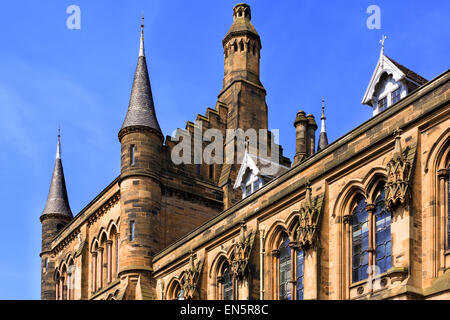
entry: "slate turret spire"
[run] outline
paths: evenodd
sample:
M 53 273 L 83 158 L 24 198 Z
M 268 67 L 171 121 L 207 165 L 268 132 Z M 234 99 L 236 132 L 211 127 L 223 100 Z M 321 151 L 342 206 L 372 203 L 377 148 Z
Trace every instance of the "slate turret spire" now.
M 145 127 L 157 132 L 162 136 L 162 133 L 156 116 L 147 66 L 144 47 L 144 17 L 142 17 L 140 45 L 138 60 L 131 92 L 127 114 L 121 128 L 119 135 L 119 140 L 121 137 L 124 129 L 134 127 Z
M 321 130 L 319 139 L 318 150 L 319 151 L 323 149 L 328 146 L 328 140 L 326 131 L 325 122 L 326 118 L 324 112 L 324 98 L 322 98 L 322 109 L 321 126 Z
M 46 205 L 42 213 L 42 216 L 49 214 L 57 214 L 66 216 L 72 218 L 73 216 L 70 207 L 68 199 L 63 169 L 61 157 L 60 131 L 58 128 L 58 138 L 56 156 L 55 164 L 52 177 L 50 188 Z

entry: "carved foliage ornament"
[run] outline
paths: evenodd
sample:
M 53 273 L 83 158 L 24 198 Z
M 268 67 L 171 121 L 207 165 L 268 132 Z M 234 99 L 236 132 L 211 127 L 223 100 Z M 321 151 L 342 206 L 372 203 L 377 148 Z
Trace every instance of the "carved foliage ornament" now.
M 401 141 L 401 130 L 397 130 L 394 132 L 395 138 L 395 145 L 392 158 L 386 165 L 387 175 L 387 182 L 385 186 L 385 200 L 387 209 L 393 212 L 394 209 L 400 205 L 405 205 L 409 199 L 410 191 L 411 175 L 415 159 L 416 147 L 408 148 L 404 151 L 402 150 Z
M 255 235 L 255 231 L 248 234 L 246 232 L 246 227 L 244 223 L 241 223 L 240 233 L 239 240 L 234 245 L 234 249 L 233 254 L 231 258 L 231 268 L 234 275 L 239 278 L 243 278 L 246 270 L 251 252 L 254 243 Z
M 183 297 L 187 300 L 191 300 L 195 298 L 198 283 L 203 266 L 203 260 L 199 261 L 195 266 L 194 259 L 194 254 L 191 252 L 190 260 L 188 269 L 184 271 L 184 280 L 181 285 L 183 292 Z
M 306 187 L 306 198 L 304 203 L 301 207 L 298 214 L 299 220 L 299 225 L 297 228 L 297 234 L 296 241 L 298 246 L 303 249 L 307 249 L 311 246 L 315 245 L 318 235 L 319 221 L 320 219 L 323 200 L 323 195 L 312 200 L 311 191 L 311 187 L 309 182 L 307 182 Z

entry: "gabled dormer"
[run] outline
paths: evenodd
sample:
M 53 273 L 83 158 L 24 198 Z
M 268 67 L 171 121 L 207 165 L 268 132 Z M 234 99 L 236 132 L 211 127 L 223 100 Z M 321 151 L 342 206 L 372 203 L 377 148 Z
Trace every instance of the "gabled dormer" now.
M 383 111 L 408 95 L 408 94 L 429 81 L 390 58 L 384 54 L 384 37 L 381 43 L 382 43 L 382 47 L 379 59 L 361 104 L 372 106 L 374 116 Z
M 246 148 L 242 163 L 234 185 L 234 189 L 242 188 L 242 198 L 245 198 L 259 189 L 265 184 L 288 170 L 289 168 L 265 158 L 259 157 L 253 154 L 249 153 L 247 148 Z

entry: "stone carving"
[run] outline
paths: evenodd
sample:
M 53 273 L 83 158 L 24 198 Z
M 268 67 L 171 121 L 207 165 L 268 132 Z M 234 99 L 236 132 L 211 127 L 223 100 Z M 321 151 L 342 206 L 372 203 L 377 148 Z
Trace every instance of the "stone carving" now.
M 184 278 L 181 285 L 183 292 L 183 296 L 185 300 L 191 300 L 195 298 L 198 283 L 203 266 L 203 260 L 198 262 L 195 266 L 194 259 L 194 255 L 192 251 L 191 254 L 188 269 L 184 271 Z
M 231 259 L 231 265 L 232 271 L 235 276 L 239 278 L 243 278 L 246 270 L 251 252 L 254 243 L 255 235 L 255 231 L 248 234 L 246 232 L 246 226 L 243 221 L 241 224 L 239 240 L 234 245 L 234 250 Z
M 387 209 L 392 212 L 397 207 L 400 205 L 405 205 L 409 199 L 410 185 L 410 180 L 415 157 L 416 148 L 409 148 L 403 152 L 401 144 L 401 130 L 397 129 L 394 133 L 395 137 L 395 145 L 392 158 L 386 165 L 387 177 L 387 182 L 385 186 L 385 200 Z
M 307 182 L 306 187 L 306 195 L 304 204 L 300 208 L 298 216 L 299 218 L 299 225 L 297 228 L 297 234 L 296 241 L 298 246 L 303 249 L 306 249 L 315 244 L 318 236 L 318 226 L 320 218 L 323 201 L 323 195 L 312 200 L 311 190 L 312 190 L 311 186 L 309 182 Z

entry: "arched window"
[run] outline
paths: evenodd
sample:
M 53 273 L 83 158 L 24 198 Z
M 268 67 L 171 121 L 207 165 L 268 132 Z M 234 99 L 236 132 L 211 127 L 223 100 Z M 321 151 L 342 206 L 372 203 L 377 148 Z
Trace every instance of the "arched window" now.
M 227 263 L 225 263 L 223 271 L 223 300 L 233 300 L 233 282 L 230 265 Z
M 297 262 L 296 269 L 296 274 L 297 272 L 296 279 L 297 300 L 303 300 L 304 284 L 304 251 L 302 250 L 298 250 L 297 253 L 297 257 L 296 264 Z
M 386 209 L 385 202 L 385 192 L 383 188 L 376 200 L 375 205 L 375 243 L 376 249 L 375 258 L 376 272 L 379 273 L 383 273 L 391 268 L 391 213 Z
M 291 249 L 289 246 L 289 236 L 285 235 L 279 249 L 279 300 L 291 300 L 291 282 L 290 284 L 291 276 Z
M 173 292 L 173 296 L 172 299 L 177 300 L 184 300 L 183 292 L 184 292 L 179 282 L 178 281 L 175 287 Z
M 366 279 L 368 275 L 369 253 L 368 255 L 369 235 L 368 213 L 366 209 L 366 201 L 363 196 L 359 196 L 356 201 L 357 205 L 352 214 L 352 281 L 357 282 Z

